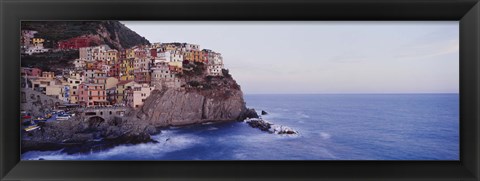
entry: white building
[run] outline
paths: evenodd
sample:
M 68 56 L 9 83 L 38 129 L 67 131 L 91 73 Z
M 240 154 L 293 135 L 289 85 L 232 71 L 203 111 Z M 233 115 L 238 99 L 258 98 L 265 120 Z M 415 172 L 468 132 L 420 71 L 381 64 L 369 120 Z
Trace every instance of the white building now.
M 224 68 L 223 59 L 220 53 L 212 52 L 214 51 L 209 51 L 207 57 L 208 64 L 207 69 L 207 75 L 214 76 L 221 76 L 223 75 L 222 70 Z
M 104 61 L 107 60 L 108 54 L 107 50 L 111 50 L 109 46 L 107 45 L 99 45 L 101 46 L 89 47 L 85 47 L 79 48 L 79 57 L 81 60 L 90 61 L 100 60 Z
M 163 62 L 164 63 L 157 63 L 152 69 L 151 80 L 151 84 L 155 89 L 170 88 L 180 88 L 182 83 L 181 82 L 179 78 L 170 70 L 167 63 Z
M 107 77 L 107 73 L 105 73 L 105 72 L 93 69 L 86 69 L 85 71 L 84 69 L 84 74 L 87 80 L 88 79 L 103 78 Z
M 22 33 L 21 36 L 21 48 L 24 48 L 25 49 L 31 46 L 31 39 L 34 38 L 34 35 L 39 32 L 31 30 L 22 30 L 21 33 Z
M 138 108 L 142 106 L 147 98 L 149 97 L 154 88 L 152 87 L 147 84 L 141 84 L 135 83 L 130 89 L 126 90 L 127 94 L 126 98 L 127 102 L 127 106 L 133 107 L 134 108 Z
M 80 59 L 76 59 L 73 64 L 74 64 L 75 68 L 75 69 L 80 70 L 84 69 L 86 65 L 85 60 Z
M 86 78 L 83 76 L 70 76 L 70 78 L 67 78 L 67 83 L 66 83 L 69 87 L 69 100 L 67 100 L 71 103 L 78 103 L 79 99 L 79 87 L 82 82 L 83 82 L 82 79 Z
M 110 70 L 112 66 L 110 65 L 102 65 L 102 72 L 106 73 L 107 75 Z
M 67 85 L 58 84 L 54 84 L 52 85 L 46 86 L 46 92 L 45 94 L 47 95 L 63 101 L 69 102 L 70 101 L 68 95 L 70 94 L 66 94 L 66 92 L 65 91 L 69 89 L 67 88 L 66 90 L 65 87 Z
M 135 58 L 134 61 L 134 70 L 148 70 L 149 68 L 149 66 L 151 62 L 148 58 Z
M 158 53 L 157 57 L 154 61 L 154 63 L 158 63 L 165 62 L 172 66 L 176 66 L 177 67 L 182 68 L 184 58 L 182 52 L 177 50 L 169 50 L 167 51 L 166 51 Z
M 48 49 L 44 48 L 43 45 L 44 44 L 36 44 L 38 45 L 28 47 L 25 51 L 26 54 L 31 55 L 37 53 L 43 53 L 48 52 Z
M 191 44 L 185 43 L 184 46 L 185 51 L 191 51 L 193 50 L 198 51 L 200 50 L 200 46 L 195 44 Z
M 212 76 L 223 76 L 222 70 L 223 68 L 223 66 L 217 65 L 208 65 L 207 70 L 207 75 Z

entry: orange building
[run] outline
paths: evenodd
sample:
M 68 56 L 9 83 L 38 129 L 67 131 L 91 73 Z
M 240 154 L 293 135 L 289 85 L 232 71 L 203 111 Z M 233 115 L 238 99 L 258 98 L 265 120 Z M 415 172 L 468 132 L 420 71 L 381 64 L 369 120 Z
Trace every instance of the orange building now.
M 206 60 L 204 56 L 204 52 L 202 51 L 194 50 L 192 51 L 193 53 L 193 61 L 196 62 L 205 63 Z

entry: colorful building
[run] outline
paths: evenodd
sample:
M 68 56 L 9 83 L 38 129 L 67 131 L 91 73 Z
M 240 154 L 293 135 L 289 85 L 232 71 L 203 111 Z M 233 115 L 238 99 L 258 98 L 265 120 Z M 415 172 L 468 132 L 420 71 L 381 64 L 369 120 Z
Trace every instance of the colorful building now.
M 38 77 L 42 75 L 42 70 L 38 68 L 31 68 L 25 67 L 21 67 L 21 76 L 36 77 Z
M 108 89 L 112 88 L 116 88 L 116 87 L 119 82 L 120 81 L 116 78 L 112 77 L 107 77 L 105 81 L 105 88 Z
M 170 67 L 167 63 L 163 62 L 164 63 L 158 63 L 152 68 L 151 79 L 151 84 L 155 89 L 172 88 L 177 88 L 181 87 L 181 83 L 179 78 L 176 77 L 175 73 L 171 71 Z
M 58 46 L 59 49 L 77 49 L 90 46 L 90 45 L 93 41 L 91 40 L 93 39 L 83 36 L 79 37 L 76 37 L 65 40 L 63 40 L 59 41 L 57 46 Z
M 130 80 L 126 81 L 122 81 L 118 82 L 117 86 L 116 87 L 116 102 L 118 103 L 122 103 L 126 104 L 125 99 L 124 99 L 126 95 L 125 92 L 125 90 L 129 89 L 135 82 Z
M 40 46 L 40 44 L 43 48 L 43 44 L 45 41 L 45 39 L 41 38 L 32 38 L 31 42 L 33 46 Z
M 74 104 L 78 103 L 79 99 L 79 89 L 80 85 L 83 81 L 82 82 L 83 75 L 82 77 L 74 76 L 70 76 L 70 78 L 67 78 L 67 83 L 65 84 L 69 86 L 69 96 L 70 94 L 69 102 Z
M 120 80 L 134 80 L 134 59 L 125 59 L 120 65 Z
M 133 108 L 138 108 L 142 106 L 147 98 L 151 93 L 151 92 L 155 89 L 147 84 L 141 84 L 135 83 L 134 85 L 129 88 L 125 90 L 126 95 L 125 100 L 126 98 L 126 105 Z
M 120 75 L 120 63 L 118 63 L 111 65 L 111 66 L 108 72 L 107 71 L 107 76 L 110 77 L 114 77 L 118 78 Z
M 79 97 L 79 104 L 87 107 L 98 106 L 109 105 L 109 103 L 106 98 L 106 91 L 104 85 L 104 84 L 85 83 L 81 83 L 79 87 L 79 92 L 80 90 Z
M 109 50 L 108 49 L 106 53 L 107 55 L 106 64 L 108 65 L 112 65 L 118 63 L 119 57 L 119 52 L 117 50 L 113 49 Z
M 21 30 L 21 48 L 25 48 L 30 47 L 32 43 L 32 39 L 36 33 L 38 33 L 37 31 L 29 30 Z

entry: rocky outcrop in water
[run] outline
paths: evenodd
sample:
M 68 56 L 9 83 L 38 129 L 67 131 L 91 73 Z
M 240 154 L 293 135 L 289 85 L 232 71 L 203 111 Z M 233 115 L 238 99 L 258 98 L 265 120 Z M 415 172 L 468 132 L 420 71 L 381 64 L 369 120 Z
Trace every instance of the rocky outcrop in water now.
M 245 122 L 249 125 L 254 128 L 258 128 L 259 129 L 266 132 L 278 134 L 297 134 L 298 132 L 289 127 L 280 125 L 276 125 L 262 119 L 258 118 L 254 118 L 250 119 L 246 119 Z
M 262 110 L 261 113 L 261 115 L 267 115 L 268 113 L 266 111 Z
M 39 123 L 40 129 L 28 132 L 22 132 L 22 152 L 33 150 L 54 150 L 63 148 L 66 153 L 87 152 L 101 150 L 122 144 L 134 144 L 152 142 L 150 134 L 158 133 L 158 130 L 154 127 L 143 122 L 136 122 L 133 120 L 125 119 L 118 117 L 110 120 L 96 119 L 87 119 L 85 120 L 80 117 L 75 117 L 71 119 L 63 121 L 56 121 Z

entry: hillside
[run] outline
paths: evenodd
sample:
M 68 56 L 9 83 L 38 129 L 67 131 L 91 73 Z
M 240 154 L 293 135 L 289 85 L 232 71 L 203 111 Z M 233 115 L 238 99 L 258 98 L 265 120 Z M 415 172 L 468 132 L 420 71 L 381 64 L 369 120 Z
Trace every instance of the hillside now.
M 52 71 L 57 74 L 61 74 L 64 69 L 69 68 L 74 68 L 73 61 L 78 58 L 79 50 L 69 50 L 65 51 L 51 52 L 45 53 L 29 55 L 23 54 L 21 56 L 21 67 L 34 67 L 39 68 L 44 71 Z
M 86 36 L 96 40 L 96 44 L 108 44 L 111 48 L 120 49 L 129 48 L 138 45 L 143 45 L 150 44 L 150 42 L 118 21 L 23 21 L 21 25 L 22 30 L 34 30 L 39 32 L 34 37 L 47 39 L 44 46 L 47 48 L 55 48 L 57 42 L 80 36 Z

